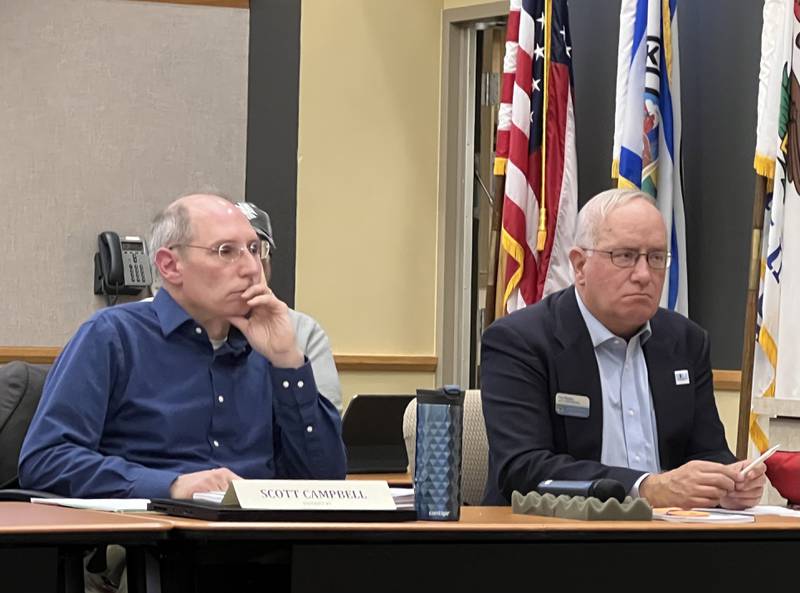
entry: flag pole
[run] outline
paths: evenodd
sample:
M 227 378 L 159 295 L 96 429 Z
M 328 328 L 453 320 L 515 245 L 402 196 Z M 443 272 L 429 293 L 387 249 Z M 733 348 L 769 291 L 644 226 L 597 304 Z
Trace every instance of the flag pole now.
M 497 287 L 502 284 L 499 280 L 500 267 L 498 263 L 500 258 L 500 239 L 504 198 L 505 175 L 495 175 L 494 194 L 494 205 L 492 212 L 490 235 L 490 255 L 484 314 L 484 321 L 483 328 L 485 329 L 496 319 Z
M 547 219 L 546 210 L 547 152 L 547 130 L 544 124 L 547 120 L 548 112 L 549 82 L 549 65 L 551 61 L 551 43 L 552 17 L 552 0 L 545 0 L 545 19 L 543 28 L 547 32 L 544 36 L 545 60 L 545 67 L 543 71 L 543 96 L 541 154 L 541 176 L 539 224 L 538 228 L 536 250 L 540 252 L 545 251 L 547 230 L 546 223 Z
M 767 187 L 767 178 L 757 174 L 752 218 L 751 253 L 749 270 L 744 328 L 738 423 L 737 434 L 736 456 L 740 459 L 746 458 L 748 454 L 752 395 L 753 369 L 755 351 L 757 303 L 760 280 L 760 267 L 762 239 L 764 220 L 764 206 Z

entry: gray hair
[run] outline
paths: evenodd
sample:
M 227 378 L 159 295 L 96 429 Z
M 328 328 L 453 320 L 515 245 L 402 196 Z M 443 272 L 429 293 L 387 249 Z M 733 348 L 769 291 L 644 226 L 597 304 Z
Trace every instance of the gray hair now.
M 148 238 L 148 247 L 155 288 L 160 288 L 162 281 L 159 270 L 155 263 L 155 254 L 160 248 L 190 242 L 192 234 L 191 222 L 189 211 L 183 203 L 172 203 L 156 215 L 152 221 Z
M 579 212 L 576 225 L 575 246 L 586 248 L 594 248 L 599 237 L 601 226 L 609 214 L 615 210 L 635 200 L 642 199 L 656 207 L 655 200 L 647 194 L 637 189 L 611 189 L 602 192 L 590 199 Z
M 153 279 L 152 290 L 158 290 L 162 284 L 162 279 L 155 263 L 155 253 L 162 247 L 168 247 L 172 245 L 188 243 L 192 237 L 192 231 L 191 220 L 188 208 L 182 203 L 181 199 L 194 195 L 210 195 L 219 197 L 235 205 L 234 200 L 211 186 L 205 186 L 198 191 L 182 195 L 156 215 L 152 221 L 148 238 L 148 247 Z

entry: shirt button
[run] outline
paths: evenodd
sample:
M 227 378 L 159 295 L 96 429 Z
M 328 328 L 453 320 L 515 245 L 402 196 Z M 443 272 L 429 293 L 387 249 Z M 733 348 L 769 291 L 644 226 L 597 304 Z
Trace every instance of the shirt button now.
M 305 383 L 301 380 L 300 379 L 297 383 L 297 387 L 299 388 L 303 388 L 304 384 Z
M 312 433 L 313 431 L 313 427 L 310 425 L 308 425 L 306 429 L 308 433 Z
M 214 447 L 219 447 L 220 445 L 220 443 L 216 440 L 214 440 L 213 443 Z
M 641 456 L 637 455 L 636 454 L 635 459 L 638 463 L 640 461 L 640 457 Z
M 223 403 L 224 401 L 224 396 L 220 395 L 218 397 L 218 401 L 219 403 Z
M 195 333 L 199 335 L 202 334 L 202 328 L 198 327 L 195 328 Z
M 285 388 L 289 388 L 289 382 L 285 380 L 285 381 L 282 382 L 282 386 Z
M 630 416 L 633 416 L 635 413 L 633 409 L 629 409 L 628 413 L 629 413 Z

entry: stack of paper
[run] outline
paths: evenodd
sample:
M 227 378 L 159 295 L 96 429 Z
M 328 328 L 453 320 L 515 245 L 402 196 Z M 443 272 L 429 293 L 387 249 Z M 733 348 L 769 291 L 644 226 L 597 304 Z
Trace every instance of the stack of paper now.
M 225 491 L 208 491 L 206 492 L 197 492 L 193 494 L 193 500 L 200 501 L 209 502 L 221 504 L 225 494 Z
M 146 511 L 148 507 L 149 499 L 101 499 L 97 498 L 93 499 L 69 498 L 31 498 L 30 502 L 37 504 L 47 504 L 82 509 L 109 511 L 119 512 L 124 511 Z
M 398 510 L 407 510 L 414 509 L 415 502 L 414 497 L 414 488 L 399 488 L 393 487 L 389 489 Z
M 771 515 L 789 517 L 800 517 L 800 511 L 791 509 L 787 507 L 767 505 L 759 505 L 736 511 L 718 508 L 713 509 L 705 508 L 701 508 L 695 509 L 701 511 L 710 511 L 716 513 L 739 514 L 756 516 L 763 515 Z
M 746 514 L 720 509 L 697 509 L 687 510 L 677 507 L 653 508 L 653 519 L 672 522 L 691 523 L 715 523 L 719 522 L 734 523 L 746 523 L 755 521 L 754 515 Z

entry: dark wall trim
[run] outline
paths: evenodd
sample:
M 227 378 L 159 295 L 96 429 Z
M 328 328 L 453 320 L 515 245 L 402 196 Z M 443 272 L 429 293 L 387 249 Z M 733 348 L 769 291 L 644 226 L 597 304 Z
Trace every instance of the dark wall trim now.
M 299 88 L 301 0 L 250 0 L 250 29 L 247 160 L 246 171 L 246 198 L 270 213 L 277 249 L 273 257 L 273 274 L 271 284 L 276 294 L 290 306 L 294 305 L 295 292 L 296 234 L 296 209 Z

